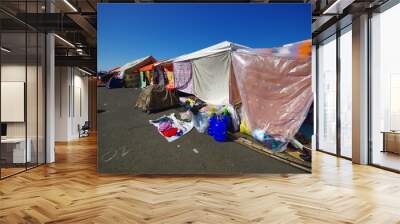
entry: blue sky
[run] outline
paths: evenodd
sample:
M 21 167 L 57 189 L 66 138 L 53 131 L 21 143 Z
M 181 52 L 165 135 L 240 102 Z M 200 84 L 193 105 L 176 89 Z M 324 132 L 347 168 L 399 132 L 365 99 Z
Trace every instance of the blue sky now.
M 261 4 L 257 3 L 249 4 L 116 4 L 104 3 L 98 5 L 98 27 L 97 38 L 98 70 L 107 70 L 113 67 L 122 65 L 128 62 L 151 54 L 157 59 L 164 59 L 171 58 L 207 47 L 225 40 L 255 48 L 264 48 L 280 46 L 284 44 L 311 38 L 311 8 L 309 4 Z

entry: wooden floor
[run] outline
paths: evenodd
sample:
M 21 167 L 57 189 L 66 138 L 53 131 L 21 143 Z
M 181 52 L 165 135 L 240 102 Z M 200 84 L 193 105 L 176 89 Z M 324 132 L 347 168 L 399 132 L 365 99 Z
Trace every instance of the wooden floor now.
M 379 150 L 375 150 L 373 156 L 373 163 L 381 166 L 386 167 L 397 170 L 400 170 L 400 154 L 397 154 L 389 152 L 382 152 Z
M 194 176 L 180 177 L 137 177 L 125 175 L 101 175 L 96 172 L 96 140 L 94 136 L 83 140 L 64 144 L 57 144 L 56 163 L 40 167 L 0 181 L 0 223 L 173 223 L 382 223 L 400 223 L 400 175 L 368 166 L 353 165 L 348 161 L 321 153 L 314 153 L 313 158 L 313 174 L 289 175 L 258 175 L 219 177 Z
M 17 173 L 22 172 L 26 170 L 24 166 L 23 168 L 0 168 L 1 170 L 1 175 L 2 179 L 4 177 L 10 176 Z

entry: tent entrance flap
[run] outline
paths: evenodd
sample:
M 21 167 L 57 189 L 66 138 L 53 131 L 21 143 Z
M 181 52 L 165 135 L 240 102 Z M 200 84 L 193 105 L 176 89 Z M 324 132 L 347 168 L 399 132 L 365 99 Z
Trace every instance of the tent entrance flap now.
M 193 88 L 193 92 L 197 97 L 206 102 L 210 104 L 217 105 L 227 105 L 229 102 L 229 80 L 231 64 L 231 55 L 229 51 L 216 55 L 202 58 L 198 59 L 192 61 Z

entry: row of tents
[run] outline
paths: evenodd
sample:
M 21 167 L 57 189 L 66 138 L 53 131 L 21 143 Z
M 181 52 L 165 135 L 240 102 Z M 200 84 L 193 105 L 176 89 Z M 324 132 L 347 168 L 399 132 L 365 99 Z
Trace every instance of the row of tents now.
M 152 56 L 141 58 L 109 71 L 107 74 L 109 78 L 107 87 L 111 88 L 124 87 L 144 87 L 155 84 L 165 85 L 167 89 L 194 95 L 209 105 L 230 105 L 234 106 L 241 105 L 241 119 L 245 120 L 250 130 L 260 129 L 272 136 L 285 139 L 292 139 L 303 122 L 313 101 L 313 95 L 311 85 L 311 40 L 306 40 L 300 42 L 289 44 L 276 48 L 252 48 L 227 41 L 187 54 L 172 59 L 158 61 Z

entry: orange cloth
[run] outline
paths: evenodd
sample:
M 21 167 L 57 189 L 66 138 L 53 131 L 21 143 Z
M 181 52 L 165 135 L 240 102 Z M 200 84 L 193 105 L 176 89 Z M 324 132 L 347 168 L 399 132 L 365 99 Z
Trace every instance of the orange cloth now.
M 303 42 L 299 45 L 298 52 L 299 56 L 302 57 L 307 57 L 311 56 L 312 48 L 312 44 L 311 40 L 307 40 Z
M 154 69 L 154 63 L 152 64 L 150 64 L 143 67 L 138 70 L 140 71 L 150 71 Z
M 163 65 L 164 69 L 164 70 L 172 72 L 173 70 L 173 64 L 171 63 L 169 64 Z

